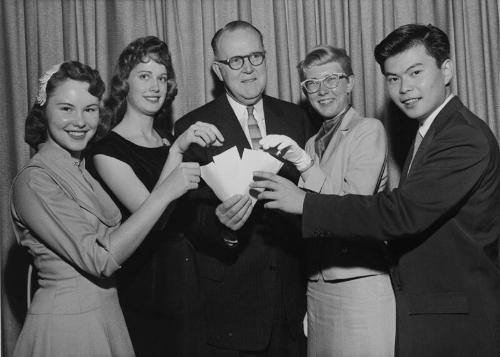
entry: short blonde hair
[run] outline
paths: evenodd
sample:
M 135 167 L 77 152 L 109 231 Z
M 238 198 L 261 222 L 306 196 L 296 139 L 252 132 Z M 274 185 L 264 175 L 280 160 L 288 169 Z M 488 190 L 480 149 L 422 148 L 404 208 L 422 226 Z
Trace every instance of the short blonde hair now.
M 351 64 L 351 60 L 345 49 L 335 47 L 327 45 L 321 45 L 312 49 L 301 62 L 297 66 L 299 73 L 300 80 L 302 81 L 306 79 L 305 71 L 313 66 L 317 66 L 332 62 L 336 62 L 341 66 L 343 70 L 348 76 L 353 75 Z

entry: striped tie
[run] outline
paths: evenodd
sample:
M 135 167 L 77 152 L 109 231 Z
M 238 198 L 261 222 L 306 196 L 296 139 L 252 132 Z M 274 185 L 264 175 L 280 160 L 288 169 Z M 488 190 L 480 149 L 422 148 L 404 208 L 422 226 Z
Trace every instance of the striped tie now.
M 253 106 L 249 106 L 247 107 L 248 115 L 248 128 L 250 136 L 251 141 L 251 145 L 254 150 L 258 150 L 259 148 L 259 141 L 261 140 L 262 136 L 256 119 L 253 114 L 254 107 Z

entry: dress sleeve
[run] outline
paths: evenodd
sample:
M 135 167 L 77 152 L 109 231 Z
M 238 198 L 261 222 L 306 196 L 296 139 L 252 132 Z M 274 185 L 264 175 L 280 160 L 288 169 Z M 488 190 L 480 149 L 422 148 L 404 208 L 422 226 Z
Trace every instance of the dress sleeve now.
M 111 157 L 124 162 L 130 165 L 130 150 L 117 138 L 117 134 L 111 132 L 106 136 L 99 141 L 95 143 L 87 153 L 88 158 L 92 161 L 93 156 L 101 154 Z
M 108 226 L 96 218 L 89 220 L 89 214 L 64 192 L 62 188 L 41 168 L 27 168 L 17 177 L 12 190 L 12 213 L 14 222 L 18 229 L 20 226 L 23 232 L 20 238 L 20 244 L 25 245 L 27 239 L 30 235 L 53 251 L 74 266 L 94 276 L 105 277 L 112 275 L 120 266 L 111 253 L 110 234 L 117 226 Z

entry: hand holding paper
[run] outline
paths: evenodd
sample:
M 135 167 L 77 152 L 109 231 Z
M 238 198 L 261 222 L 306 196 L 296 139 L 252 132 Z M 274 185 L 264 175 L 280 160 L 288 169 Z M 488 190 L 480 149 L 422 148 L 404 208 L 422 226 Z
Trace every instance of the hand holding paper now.
M 301 173 L 311 167 L 312 160 L 308 154 L 292 139 L 284 135 L 278 135 L 272 134 L 267 136 L 260 140 L 259 144 L 262 146 L 263 150 L 268 150 L 275 147 L 278 151 L 276 156 L 282 157 L 286 160 L 294 164 Z
M 250 195 L 252 199 L 252 206 L 256 201 L 256 196 L 258 192 L 250 191 L 249 185 L 253 180 L 253 171 L 268 171 L 273 173 L 277 173 L 283 164 L 283 163 L 265 152 L 261 151 L 245 149 L 241 158 L 240 157 L 236 145 L 220 154 L 213 157 L 213 162 L 200 168 L 202 178 L 214 192 L 219 199 L 223 202 L 235 195 Z
M 224 139 L 223 135 L 215 125 L 198 121 L 192 125 L 177 138 L 173 144 L 171 149 L 178 150 L 181 154 L 185 152 L 191 144 L 197 144 L 203 147 L 212 146 L 221 146 Z
M 249 196 L 245 195 L 234 195 L 220 204 L 216 209 L 216 215 L 221 223 L 227 227 L 235 231 L 241 228 L 251 214 L 252 210 L 253 203 Z
M 303 206 L 306 193 L 298 187 L 292 182 L 283 177 L 267 172 L 254 172 L 256 180 L 250 185 L 252 187 L 264 190 L 258 197 L 261 200 L 267 200 L 263 207 L 270 209 L 278 209 L 282 211 L 294 214 L 303 214 Z

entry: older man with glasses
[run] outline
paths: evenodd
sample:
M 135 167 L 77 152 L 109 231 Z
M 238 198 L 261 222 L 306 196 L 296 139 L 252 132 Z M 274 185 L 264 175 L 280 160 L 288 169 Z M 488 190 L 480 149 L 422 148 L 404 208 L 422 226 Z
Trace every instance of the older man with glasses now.
M 178 208 L 189 218 L 187 234 L 196 248 L 201 282 L 206 299 L 207 356 L 305 356 L 305 338 L 302 327 L 306 307 L 305 294 L 306 283 L 303 262 L 303 247 L 300 241 L 300 226 L 296 216 L 266 211 L 259 202 L 253 207 L 249 195 L 236 195 L 223 202 L 219 201 L 208 186 L 201 184 L 199 189 L 179 203 Z M 224 85 L 225 93 L 211 102 L 191 112 L 176 122 L 175 131 L 177 136 L 196 121 L 204 121 L 216 125 L 225 138 L 223 146 L 189 150 L 184 156 L 184 160 L 198 162 L 202 165 L 209 163 L 214 156 L 234 146 L 242 153 L 244 148 L 259 150 L 259 140 L 269 134 L 287 135 L 303 147 L 309 135 L 309 122 L 303 111 L 297 106 L 263 94 L 267 81 L 266 55 L 261 34 L 258 29 L 245 21 L 233 21 L 215 33 L 212 43 L 215 59 L 212 66 L 214 72 Z M 300 174 L 294 165 L 286 162 L 279 174 L 297 182 Z
M 301 173 L 300 186 L 316 193 L 344 195 L 350 194 L 371 195 L 385 189 L 387 182 L 386 156 L 387 150 L 386 134 L 382 122 L 373 118 L 364 118 L 349 104 L 354 82 L 351 60 L 344 49 L 327 46 L 320 46 L 310 51 L 298 66 L 302 89 L 312 107 L 323 119 L 323 123 L 317 134 L 307 141 L 305 152 L 290 137 L 270 135 L 261 141 L 264 148 L 276 147 L 284 153 L 284 157 L 299 166 L 309 168 Z M 308 288 L 307 292 L 308 308 L 308 356 L 381 356 L 388 357 L 394 355 L 395 327 L 395 302 L 384 254 L 385 245 L 380 242 L 351 242 L 333 239 L 316 239 L 307 241 Z

